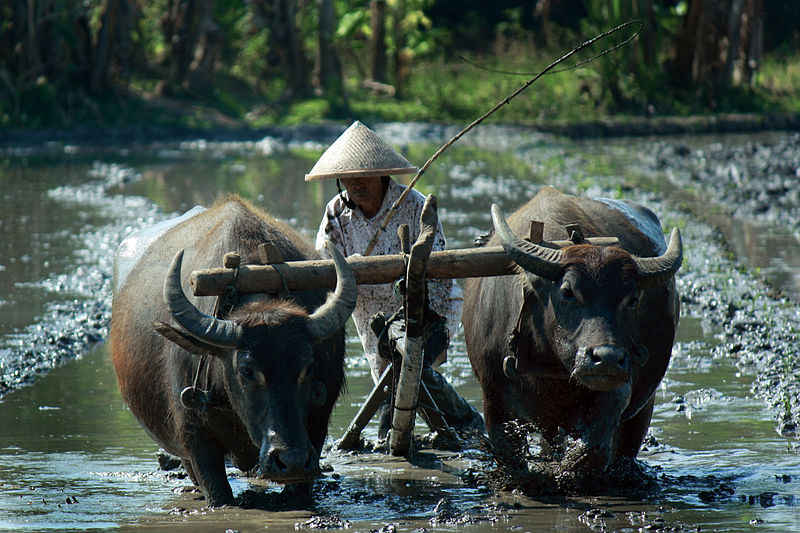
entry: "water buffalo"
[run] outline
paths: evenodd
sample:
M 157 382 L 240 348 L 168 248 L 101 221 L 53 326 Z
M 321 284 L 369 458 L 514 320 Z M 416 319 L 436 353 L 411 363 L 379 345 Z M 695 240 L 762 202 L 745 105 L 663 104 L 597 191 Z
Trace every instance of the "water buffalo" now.
M 292 230 L 234 196 L 167 229 L 150 244 L 113 295 L 110 349 L 122 397 L 149 435 L 169 453 L 178 456 L 211 507 L 235 502 L 225 471 L 226 457 L 237 467 L 273 481 L 306 486 L 319 472 L 319 456 L 326 435 L 330 414 L 344 382 L 344 325 L 356 303 L 356 283 L 343 257 L 330 247 L 337 268 L 336 293 L 326 301 L 327 290 L 296 291 L 293 300 L 280 299 L 264 294 L 241 294 L 226 319 L 212 317 L 216 298 L 187 297 L 184 291 L 191 271 L 221 266 L 225 252 L 238 252 L 243 264 L 259 263 L 258 244 L 271 242 L 287 261 L 319 257 L 310 245 Z
M 667 247 L 658 218 L 648 209 L 630 202 L 595 200 L 570 196 L 546 187 L 506 221 L 497 206 L 492 206 L 495 235 L 489 243 L 500 243 L 517 265 L 518 275 L 469 279 L 465 285 L 463 319 L 468 356 L 483 392 L 485 418 L 490 437 L 503 463 L 525 467 L 520 457 L 523 444 L 503 430 L 509 420 L 532 424 L 543 437 L 543 448 L 560 461 L 560 472 L 570 472 L 573 480 L 601 473 L 618 459 L 637 456 L 653 412 L 654 394 L 667 369 L 679 316 L 679 298 L 673 277 L 682 263 L 682 243 L 679 231 L 674 229 Z M 567 239 L 565 224 L 578 223 L 585 237 L 603 236 L 618 237 L 619 246 L 576 244 L 560 249 L 534 244 L 517 236 L 528 234 L 530 220 L 544 221 L 544 241 Z

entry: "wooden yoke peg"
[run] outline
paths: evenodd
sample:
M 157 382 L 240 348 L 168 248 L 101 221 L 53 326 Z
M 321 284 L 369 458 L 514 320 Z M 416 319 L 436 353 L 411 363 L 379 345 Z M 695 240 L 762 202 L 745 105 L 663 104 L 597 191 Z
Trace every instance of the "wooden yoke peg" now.
M 239 267 L 241 263 L 241 256 L 234 252 L 229 252 L 224 255 L 223 260 L 223 264 L 224 268 L 234 269 Z
M 540 244 L 543 240 L 544 223 L 541 221 L 531 220 L 530 223 L 529 236 L 528 240 L 532 243 L 536 244 Z
M 284 260 L 281 254 L 277 249 L 272 243 L 261 243 L 258 248 L 259 256 L 262 263 L 266 265 L 276 263 L 284 263 Z
M 565 226 L 569 239 L 575 244 L 579 244 L 585 242 L 585 238 L 580 227 L 579 223 L 572 223 Z

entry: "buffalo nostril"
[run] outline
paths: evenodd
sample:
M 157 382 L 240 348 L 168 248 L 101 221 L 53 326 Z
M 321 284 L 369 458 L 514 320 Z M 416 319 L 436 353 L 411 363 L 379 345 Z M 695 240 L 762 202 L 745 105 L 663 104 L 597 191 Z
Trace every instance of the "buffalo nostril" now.
M 287 465 L 282 461 L 281 461 L 280 457 L 281 456 L 276 454 L 273 458 L 273 463 L 275 467 L 276 470 L 280 472 L 286 472 L 288 469 Z
M 628 355 L 626 351 L 620 347 L 615 345 L 607 345 L 594 348 L 590 351 L 590 359 L 593 364 L 598 365 L 615 365 L 621 368 L 627 368 L 628 362 Z
M 301 450 L 296 449 L 284 450 L 276 456 L 276 466 L 283 471 L 295 471 L 300 469 L 307 470 L 310 459 L 309 454 Z

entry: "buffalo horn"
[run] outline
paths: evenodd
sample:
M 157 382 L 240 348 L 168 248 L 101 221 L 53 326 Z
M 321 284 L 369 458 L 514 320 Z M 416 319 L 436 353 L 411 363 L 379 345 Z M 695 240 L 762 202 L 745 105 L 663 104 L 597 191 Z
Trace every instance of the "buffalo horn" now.
M 640 289 L 646 289 L 656 287 L 664 284 L 678 271 L 681 266 L 683 257 L 682 248 L 682 240 L 680 232 L 678 228 L 674 228 L 671 233 L 669 244 L 665 253 L 657 257 L 647 258 L 633 257 L 638 276 L 637 284 Z
M 181 281 L 181 268 L 184 251 L 180 250 L 175 256 L 165 280 L 163 290 L 163 299 L 168 309 L 176 321 L 188 332 L 195 337 L 207 343 L 218 347 L 227 348 L 236 347 L 242 336 L 242 330 L 241 326 L 232 321 L 219 319 L 205 314 L 195 307 L 187 298 L 182 288 Z
M 513 261 L 527 271 L 546 279 L 554 281 L 558 278 L 561 269 L 562 251 L 534 244 L 523 239 L 511 231 L 500 209 L 496 204 L 492 204 L 491 211 L 495 232 L 501 241 L 503 248 Z
M 325 245 L 334 262 L 337 278 L 336 289 L 332 297 L 312 314 L 310 315 L 308 327 L 311 335 L 316 339 L 321 339 L 327 337 L 343 326 L 350 316 L 355 308 L 357 296 L 357 287 L 355 279 L 349 266 L 339 250 L 330 241 L 326 241 Z

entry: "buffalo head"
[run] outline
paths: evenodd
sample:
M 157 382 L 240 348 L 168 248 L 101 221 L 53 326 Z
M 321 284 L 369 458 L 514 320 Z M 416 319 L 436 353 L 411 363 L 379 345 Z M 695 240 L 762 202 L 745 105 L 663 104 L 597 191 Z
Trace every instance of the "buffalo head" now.
M 211 354 L 222 363 L 224 384 L 231 406 L 246 427 L 251 440 L 259 452 L 257 472 L 266 479 L 286 483 L 305 482 L 319 473 L 319 453 L 309 439 L 306 423 L 310 405 L 327 403 L 324 385 L 314 377 L 314 344 L 322 342 L 342 328 L 355 307 L 356 299 L 356 283 L 347 263 L 335 246 L 325 243 L 333 258 L 337 276 L 336 291 L 329 300 L 310 315 L 298 305 L 287 301 L 257 299 L 239 304 L 228 319 L 220 319 L 204 314 L 189 301 L 181 286 L 182 251 L 175 256 L 163 286 L 163 298 L 171 315 L 181 328 L 158 324 L 158 331 L 191 352 Z
M 495 231 L 508 255 L 524 270 L 550 282 L 543 284 L 546 295 L 539 294 L 544 311 L 544 328 L 549 342 L 572 378 L 591 390 L 612 391 L 630 382 L 634 366 L 642 366 L 647 358 L 647 350 L 636 342 L 640 322 L 647 306 L 639 306 L 644 291 L 666 284 L 679 269 L 682 261 L 682 243 L 679 229 L 673 229 L 667 251 L 659 257 L 645 258 L 635 257 L 619 247 L 604 247 L 582 244 L 556 249 L 534 244 L 519 237 L 511 231 L 498 207 L 493 204 L 492 214 Z

